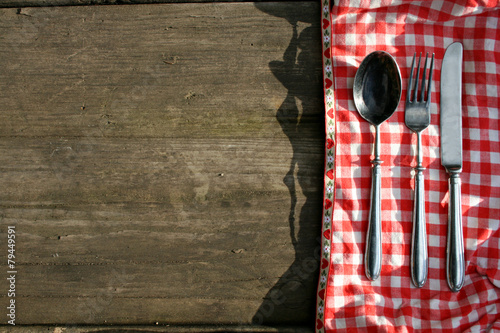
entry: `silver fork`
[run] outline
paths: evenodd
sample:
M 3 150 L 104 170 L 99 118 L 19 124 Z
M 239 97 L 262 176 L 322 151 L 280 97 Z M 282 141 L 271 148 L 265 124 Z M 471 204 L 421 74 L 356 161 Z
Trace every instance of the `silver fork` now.
M 410 76 L 408 83 L 405 111 L 405 123 L 408 128 L 417 134 L 417 162 L 415 180 L 413 223 L 411 257 L 411 276 L 414 286 L 421 288 L 425 283 L 427 278 L 428 264 L 427 239 L 426 230 L 425 207 L 424 177 L 423 172 L 425 169 L 422 164 L 422 153 L 421 132 L 429 126 L 430 122 L 431 91 L 434 56 L 433 53 L 430 66 L 428 83 L 426 88 L 426 72 L 427 66 L 428 52 L 425 59 L 420 90 L 420 96 L 418 95 L 419 89 L 418 84 L 419 79 L 421 54 L 419 56 L 415 80 L 413 80 L 414 69 L 416 57 L 416 52 L 413 58 Z

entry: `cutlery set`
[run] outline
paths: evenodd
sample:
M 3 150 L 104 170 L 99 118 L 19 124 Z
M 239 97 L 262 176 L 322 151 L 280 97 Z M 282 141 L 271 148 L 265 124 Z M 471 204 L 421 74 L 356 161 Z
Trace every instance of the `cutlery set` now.
M 376 51 L 369 54 L 360 65 L 355 76 L 353 90 L 355 104 L 360 116 L 376 127 L 373 161 L 370 205 L 364 262 L 366 276 L 371 280 L 376 280 L 380 275 L 382 263 L 381 212 L 381 176 L 380 141 L 379 126 L 396 111 L 401 97 L 401 75 L 395 59 L 389 54 L 383 51 Z M 462 61 L 463 47 L 461 43 L 455 42 L 448 47 L 443 58 L 441 71 L 440 110 L 441 163 L 449 174 L 449 201 L 446 272 L 448 286 L 453 291 L 459 291 L 464 283 L 465 268 L 461 214 L 461 190 L 460 173 L 462 169 L 462 111 L 461 104 L 462 88 Z M 411 280 L 416 287 L 422 287 L 427 280 L 428 260 L 425 209 L 424 168 L 422 164 L 422 152 L 421 133 L 430 125 L 430 112 L 434 53 L 431 58 L 427 77 L 428 53 L 423 62 L 422 78 L 420 81 L 421 55 L 414 54 L 408 83 L 405 107 L 405 124 L 409 129 L 417 134 L 417 164 L 415 168 L 415 180 L 413 222 L 410 267 L 411 271 Z

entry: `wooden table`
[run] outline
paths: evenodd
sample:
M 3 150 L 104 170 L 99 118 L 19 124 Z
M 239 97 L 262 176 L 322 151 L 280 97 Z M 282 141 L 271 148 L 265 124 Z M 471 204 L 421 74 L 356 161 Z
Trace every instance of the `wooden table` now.
M 23 330 L 101 331 L 114 327 L 169 331 L 287 331 L 307 331 L 313 328 L 319 247 L 324 136 L 321 60 L 320 3 L 315 1 L 292 2 L 180 3 L 160 1 L 76 0 L 3 0 L 0 10 L 0 263 L 0 302 L 3 313 L 8 305 L 7 226 L 16 226 L 16 324 L 44 325 L 17 328 Z

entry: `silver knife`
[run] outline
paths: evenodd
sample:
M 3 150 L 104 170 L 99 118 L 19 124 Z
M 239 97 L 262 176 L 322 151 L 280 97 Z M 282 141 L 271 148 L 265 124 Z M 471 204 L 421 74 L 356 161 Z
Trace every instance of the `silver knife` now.
M 461 43 L 456 42 L 447 47 L 442 63 L 441 73 L 440 104 L 441 161 L 449 175 L 449 204 L 448 215 L 447 254 L 446 273 L 448 285 L 452 291 L 458 291 L 463 287 L 465 276 L 465 267 L 462 222 L 461 195 L 461 185 L 460 174 L 462 170 L 462 71 L 463 47 Z

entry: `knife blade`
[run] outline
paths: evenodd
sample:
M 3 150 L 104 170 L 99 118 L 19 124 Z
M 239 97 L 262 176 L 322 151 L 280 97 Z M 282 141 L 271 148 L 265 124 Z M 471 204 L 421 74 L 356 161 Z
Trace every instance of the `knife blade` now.
M 448 217 L 447 254 L 446 274 L 448 285 L 452 291 L 458 291 L 462 288 L 465 277 L 465 267 L 462 222 L 461 195 L 461 185 L 460 174 L 462 170 L 462 75 L 463 47 L 461 43 L 455 42 L 447 47 L 442 63 L 441 76 L 440 102 L 441 162 L 449 175 L 449 200 Z

